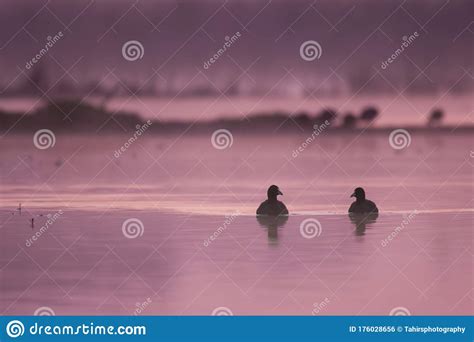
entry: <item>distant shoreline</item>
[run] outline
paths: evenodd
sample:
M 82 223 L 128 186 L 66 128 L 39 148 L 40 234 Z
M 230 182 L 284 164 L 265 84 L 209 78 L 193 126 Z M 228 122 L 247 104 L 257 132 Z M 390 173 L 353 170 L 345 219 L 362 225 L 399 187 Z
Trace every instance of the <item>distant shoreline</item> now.
M 379 126 L 375 124 L 379 116 L 377 108 L 369 106 L 358 115 L 342 115 L 329 108 L 322 108 L 319 112 L 311 114 L 306 112 L 289 113 L 285 112 L 250 113 L 242 118 L 222 118 L 203 121 L 153 120 L 145 120 L 136 113 L 121 111 L 109 111 L 103 106 L 96 106 L 78 101 L 64 101 L 57 103 L 51 103 L 37 109 L 31 113 L 0 111 L 0 133 L 7 134 L 31 133 L 41 129 L 48 129 L 55 133 L 84 134 L 143 134 L 158 134 L 162 135 L 179 134 L 211 134 L 218 129 L 224 129 L 237 134 L 271 134 L 288 133 L 311 134 L 315 135 L 359 133 L 370 134 L 381 133 L 385 134 L 395 129 L 405 129 L 413 133 L 419 132 L 436 134 L 443 133 L 470 133 L 474 131 L 474 124 L 451 125 L 444 125 L 442 121 L 444 116 L 442 110 L 434 111 L 433 120 L 428 122 L 424 125 L 395 125 Z
M 421 133 L 426 135 L 449 134 L 474 134 L 474 125 L 469 126 L 446 126 L 435 129 L 421 126 L 390 126 L 370 128 L 357 128 L 353 129 L 337 128 L 333 128 L 328 132 L 322 133 L 319 137 L 338 135 L 356 135 L 360 134 L 379 135 L 386 135 L 396 129 L 402 128 L 413 134 Z M 151 129 L 143 136 L 175 136 L 183 133 L 194 136 L 209 135 L 216 130 L 209 127 L 197 127 L 187 130 L 185 128 L 179 129 L 176 128 L 170 129 L 165 124 L 158 129 Z M 270 130 L 266 131 L 258 130 L 246 130 L 241 128 L 233 129 L 226 126 L 219 125 L 219 127 L 223 127 L 229 130 L 232 134 L 241 135 L 273 135 L 277 134 L 292 135 L 307 135 L 312 133 L 308 130 L 302 131 L 295 129 L 292 130 L 284 129 L 274 131 Z M 19 136 L 26 135 L 30 136 L 36 130 L 5 130 L 1 129 L 0 134 L 4 134 Z M 90 131 L 71 131 L 63 129 L 55 129 L 54 132 L 58 135 L 64 134 L 82 136 L 91 133 Z M 104 136 L 128 136 L 134 132 L 124 132 L 107 130 L 97 134 Z

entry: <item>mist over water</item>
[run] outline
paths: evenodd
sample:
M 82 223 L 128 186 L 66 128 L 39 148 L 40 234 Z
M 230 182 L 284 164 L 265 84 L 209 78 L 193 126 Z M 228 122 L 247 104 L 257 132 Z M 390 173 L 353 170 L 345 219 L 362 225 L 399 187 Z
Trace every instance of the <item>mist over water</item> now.
M 402 151 L 394 151 L 385 135 L 362 136 L 350 145 L 356 135 L 335 136 L 323 133 L 295 158 L 291 155 L 306 137 L 299 135 L 268 136 L 264 138 L 235 135 L 231 148 L 216 150 L 208 137 L 166 138 L 143 137 L 117 159 L 112 155 L 127 136 L 112 136 L 99 140 L 88 137 L 57 135 L 55 148 L 39 151 L 27 138 L 13 137 L 2 140 L 3 159 L 0 165 L 2 178 L 1 205 L 2 235 L 0 264 L 3 268 L 1 305 L 6 314 L 28 314 L 42 303 L 45 295 L 57 314 L 133 314 L 137 303 L 150 299 L 144 314 L 210 314 L 213 308 L 224 303 L 236 314 L 387 314 L 395 306 L 403 304 L 414 314 L 470 314 L 470 304 L 459 296 L 470 287 L 470 274 L 459 270 L 470 268 L 467 250 L 472 242 L 472 192 L 466 191 L 472 184 L 472 158 L 457 146 L 469 144 L 470 135 L 413 134 L 410 146 Z M 255 220 L 254 212 L 270 183 L 279 184 L 291 214 L 282 224 Z M 354 186 L 364 186 L 370 199 L 376 202 L 381 212 L 375 221 L 353 221 L 346 213 Z M 142 236 L 131 241 L 123 236 L 122 223 L 129 218 L 138 218 L 143 226 Z M 69 259 L 62 258 L 49 268 L 56 282 L 48 280 L 31 258 L 44 267 L 62 251 L 60 244 L 73 245 Z M 24 244 L 46 222 L 46 214 L 56 212 L 59 207 L 65 212 L 28 248 Z M 307 218 L 319 220 L 322 232 L 319 236 L 309 239 L 300 235 L 301 223 Z M 26 252 L 9 265 L 9 256 L 18 245 Z M 23 204 L 23 215 L 10 215 L 19 201 Z M 127 267 L 138 268 L 134 277 L 126 278 Z M 29 216 L 36 217 L 36 229 L 31 230 Z M 219 267 L 225 268 L 228 277 L 220 276 Z M 16 299 L 31 284 L 27 296 Z M 13 164 L 17 164 L 15 173 L 7 172 Z M 438 278 L 440 269 L 448 269 L 447 273 Z M 205 246 L 212 234 L 218 237 Z
M 5 147 L 2 162 L 2 205 L 7 206 L 22 201 L 26 205 L 45 208 L 67 203 L 73 207 L 127 208 L 182 211 L 225 214 L 238 207 L 243 213 L 252 213 L 263 196 L 269 183 L 279 184 L 292 211 L 304 211 L 345 212 L 349 204 L 349 196 L 353 188 L 360 185 L 370 189 L 370 196 L 384 200 L 382 208 L 386 211 L 465 208 L 472 195 L 464 190 L 470 187 L 472 159 L 467 151 L 455 147 L 469 145 L 470 133 L 412 133 L 410 146 L 402 150 L 392 149 L 387 133 L 364 135 L 357 133 L 336 134 L 330 131 L 322 131 L 311 144 L 305 145 L 307 135 L 278 133 L 261 137 L 257 135 L 234 135 L 232 146 L 222 150 L 214 148 L 210 136 L 166 137 L 143 136 L 117 157 L 115 152 L 130 138 L 125 134 L 94 138 L 77 135 L 57 134 L 54 148 L 39 151 L 30 140 L 20 136 L 2 139 L 1 146 Z M 17 165 L 15 172 L 11 172 L 12 165 Z M 294 152 L 302 146 L 306 147 L 300 152 Z
M 242 315 L 388 315 L 397 310 L 414 315 L 472 315 L 473 170 L 472 121 L 472 1 L 267 1 L 62 1 L 3 0 L 0 18 L 0 312 L 4 315 L 30 315 L 42 311 L 63 315 L 209 315 L 219 311 Z M 271 217 L 254 215 L 272 183 L 285 195 L 277 195 L 290 211 L 290 216 Z M 355 187 L 364 187 L 367 198 L 377 204 L 379 215 L 347 215 Z
M 473 61 L 470 27 L 471 1 L 457 1 L 446 4 L 429 1 L 408 2 L 367 0 L 354 3 L 347 1 L 322 1 L 315 4 L 311 1 L 250 2 L 246 1 L 189 1 L 177 3 L 173 1 L 141 1 L 93 2 L 79 1 L 67 2 L 25 1 L 21 10 L 7 10 L 18 5 L 16 1 L 5 1 L 0 27 L 1 66 L 5 69 L 0 82 L 3 96 L 42 95 L 28 79 L 32 80 L 51 97 L 71 96 L 82 97 L 91 93 L 102 96 L 109 94 L 128 95 L 132 92 L 144 96 L 187 96 L 191 95 L 262 96 L 269 92 L 279 97 L 298 97 L 313 92 L 317 97 L 386 94 L 422 95 L 467 94 L 473 90 L 472 77 L 468 76 Z M 320 58 L 310 63 L 300 58 L 300 46 L 307 40 L 317 41 L 323 50 Z M 138 41 L 143 47 L 143 56 L 133 63 L 122 57 L 122 47 L 128 41 Z M 53 37 L 61 31 L 64 35 L 32 69 L 25 65 L 42 50 L 49 37 Z M 237 31 L 242 35 L 209 69 L 203 66 Z M 420 36 L 400 53 L 396 53 L 407 39 L 416 32 Z M 381 65 L 396 54 L 395 60 L 386 67 Z M 72 21 L 71 27 L 65 27 L 62 23 Z M 26 32 L 21 27 L 27 23 Z M 27 22 L 34 15 L 36 20 Z

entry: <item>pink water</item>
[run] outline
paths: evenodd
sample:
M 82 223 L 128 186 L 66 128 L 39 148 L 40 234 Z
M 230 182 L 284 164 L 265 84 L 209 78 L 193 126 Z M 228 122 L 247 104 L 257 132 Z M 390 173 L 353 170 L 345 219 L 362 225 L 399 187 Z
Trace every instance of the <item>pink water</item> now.
M 295 159 L 291 154 L 307 137 L 297 135 L 258 137 L 234 135 L 232 147 L 222 150 L 214 149 L 209 137 L 142 137 L 117 159 L 112 154 L 130 137 L 118 136 L 101 139 L 57 135 L 55 147 L 45 150 L 36 149 L 29 135 L 1 139 L 0 188 L 0 306 L 3 314 L 31 314 L 39 307 L 48 306 L 57 314 L 134 314 L 139 307 L 140 314 L 210 314 L 215 308 L 224 307 L 236 314 L 305 314 L 388 314 L 393 308 L 404 307 L 414 314 L 473 314 L 473 260 L 472 137 L 458 134 L 424 135 L 412 134 L 410 147 L 399 151 L 392 149 L 385 134 L 363 136 L 322 134 Z M 266 186 L 278 184 L 284 193 L 283 199 L 292 214 L 287 221 L 280 224 L 259 222 L 252 213 L 265 196 Z M 357 225 L 346 214 L 352 189 L 362 185 L 381 211 L 375 221 Z M 122 230 L 122 223 L 132 217 L 143 223 L 143 235 L 127 239 Z M 321 227 L 319 236 L 306 239 L 299 228 L 307 218 L 317 219 Z M 48 215 L 59 211 L 65 212 L 31 244 L 26 243 L 45 223 Z M 22 214 L 14 210 L 22 202 Z M 32 229 L 30 218 L 36 219 Z

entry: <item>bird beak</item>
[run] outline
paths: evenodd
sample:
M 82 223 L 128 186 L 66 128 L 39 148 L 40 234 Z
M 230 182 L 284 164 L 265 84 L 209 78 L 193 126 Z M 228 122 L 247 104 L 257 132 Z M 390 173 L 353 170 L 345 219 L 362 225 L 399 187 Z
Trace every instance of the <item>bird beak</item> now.
M 356 197 L 355 192 L 349 197 Z
M 278 191 L 278 195 L 283 195 L 283 194 L 279 189 Z

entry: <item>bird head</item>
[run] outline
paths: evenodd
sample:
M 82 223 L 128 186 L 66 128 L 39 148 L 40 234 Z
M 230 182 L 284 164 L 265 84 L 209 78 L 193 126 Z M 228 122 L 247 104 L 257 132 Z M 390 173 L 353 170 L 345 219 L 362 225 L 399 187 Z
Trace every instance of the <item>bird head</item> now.
M 364 200 L 365 198 L 365 192 L 363 188 L 359 187 L 357 188 L 356 188 L 351 196 L 352 197 L 354 197 L 358 200 Z

